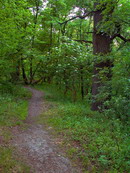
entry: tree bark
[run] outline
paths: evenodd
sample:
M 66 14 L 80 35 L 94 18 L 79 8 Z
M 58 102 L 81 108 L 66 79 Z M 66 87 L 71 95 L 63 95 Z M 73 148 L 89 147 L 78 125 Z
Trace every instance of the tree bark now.
M 23 59 L 21 57 L 21 62 L 22 74 L 24 82 L 27 86 L 28 82 L 28 81 L 25 70 Z
M 101 32 L 98 31 L 98 28 L 103 17 L 102 12 L 102 10 L 96 10 L 94 14 L 94 24 L 93 41 L 93 54 L 96 55 L 100 55 L 102 56 L 108 54 L 111 50 L 110 45 L 111 47 L 111 40 L 110 36 L 105 33 Z M 105 61 L 104 61 L 97 63 L 95 63 L 94 67 L 93 74 L 92 89 L 92 100 L 93 98 L 92 106 L 92 110 L 96 111 L 99 110 L 103 103 L 96 98 L 97 94 L 99 94 L 100 91 L 99 90 L 102 85 L 103 85 L 100 78 L 99 74 L 101 70 L 103 70 L 106 66 L 108 69 L 111 65 L 109 64 L 111 64 L 109 60 Z M 97 7 L 98 4 L 99 6 L 99 3 L 95 3 L 94 6 L 95 10 Z

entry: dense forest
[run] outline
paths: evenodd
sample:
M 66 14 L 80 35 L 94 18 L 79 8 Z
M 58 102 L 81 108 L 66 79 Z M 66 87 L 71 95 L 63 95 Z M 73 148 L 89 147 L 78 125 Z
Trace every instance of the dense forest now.
M 64 136 L 63 139 L 68 155 L 71 159 L 76 158 L 82 166 L 84 172 L 100 172 L 121 173 L 130 171 L 129 151 L 130 138 L 129 140 L 130 124 L 129 118 L 130 114 L 130 19 L 130 0 L 0 0 L 0 172 L 4 173 L 19 172 L 28 172 L 28 168 L 13 158 L 13 152 L 9 145 L 11 136 L 10 129 L 16 126 L 23 126 L 23 120 L 26 119 L 28 107 L 28 99 L 32 96 L 25 86 L 36 88 L 44 92 L 46 101 L 54 105 L 40 117 L 40 121 L 53 127 L 58 135 Z

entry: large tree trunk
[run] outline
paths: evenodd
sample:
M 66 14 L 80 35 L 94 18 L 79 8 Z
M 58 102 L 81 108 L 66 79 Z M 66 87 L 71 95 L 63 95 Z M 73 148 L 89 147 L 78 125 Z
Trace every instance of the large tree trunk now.
M 99 10 L 94 13 L 94 25 L 93 42 L 93 53 L 99 55 L 103 56 L 104 55 L 108 54 L 110 51 L 111 40 L 110 36 L 105 33 L 101 32 L 98 31 L 98 28 L 103 17 L 102 14 L 102 10 Z M 103 85 L 100 79 L 100 78 L 99 74 L 101 70 L 102 70 L 106 67 L 109 68 L 111 63 L 110 62 L 109 60 L 107 61 L 104 60 L 104 61 L 97 63 L 95 63 L 93 72 L 94 78 L 93 76 L 92 89 L 92 96 L 93 100 L 92 105 L 92 110 L 99 110 L 99 109 L 102 104 L 102 102 L 97 100 L 96 95 L 97 97 L 97 93 L 98 95 L 100 91 L 99 90 L 102 85 Z M 98 4 L 99 5 L 98 3 L 97 3 L 94 4 L 95 10 Z

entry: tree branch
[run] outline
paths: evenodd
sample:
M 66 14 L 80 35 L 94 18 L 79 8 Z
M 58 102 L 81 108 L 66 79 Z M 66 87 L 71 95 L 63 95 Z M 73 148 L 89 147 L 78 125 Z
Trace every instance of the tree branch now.
M 124 41 L 125 42 L 130 42 L 130 39 L 126 39 L 126 38 L 119 34 L 116 34 L 112 36 L 111 39 L 112 40 L 116 38 L 117 37 L 118 37 Z
M 93 34 L 94 32 L 95 31 L 91 32 L 83 32 L 89 34 Z
M 45 77 L 41 77 L 41 78 L 32 82 L 33 86 L 35 84 L 37 84 L 43 80 L 44 78 Z
M 81 19 L 83 19 L 90 15 L 94 13 L 96 11 L 93 11 L 89 12 L 83 15 L 84 16 L 78 15 L 73 17 L 63 22 L 58 22 L 60 25 L 65 24 L 69 23 L 68 22 L 78 18 Z
M 75 41 L 83 43 L 88 43 L 93 44 L 93 42 L 92 41 L 82 40 L 73 40 Z

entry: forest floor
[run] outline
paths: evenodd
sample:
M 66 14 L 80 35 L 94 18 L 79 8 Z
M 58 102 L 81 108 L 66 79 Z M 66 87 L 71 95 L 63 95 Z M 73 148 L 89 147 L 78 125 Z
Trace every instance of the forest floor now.
M 50 105 L 44 100 L 44 95 L 41 91 L 28 87 L 32 94 L 32 97 L 29 102 L 29 107 L 28 116 L 26 120 L 25 121 L 24 127 L 20 128 L 22 127 L 17 126 L 12 129 L 13 137 L 11 143 L 16 149 L 15 154 L 18 158 L 22 158 L 26 164 L 30 166 L 30 170 L 29 173 L 35 172 L 36 173 L 79 173 L 83 172 L 79 169 L 75 168 L 69 159 L 65 157 L 65 152 L 61 150 L 57 143 L 58 143 L 49 133 L 44 126 L 45 125 L 40 125 L 37 120 L 40 114 L 45 112 L 49 109 Z
M 4 86 L 0 93 L 0 173 L 84 173 L 108 173 L 129 172 L 129 137 L 128 139 L 130 125 L 124 124 L 118 119 L 110 116 L 107 114 L 91 111 L 89 103 L 87 100 L 82 101 L 78 98 L 77 102 L 73 102 L 71 95 L 64 95 L 63 90 L 59 89 L 55 86 L 44 83 L 44 85 L 34 86 L 35 88 L 11 85 L 12 86 Z

